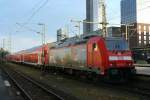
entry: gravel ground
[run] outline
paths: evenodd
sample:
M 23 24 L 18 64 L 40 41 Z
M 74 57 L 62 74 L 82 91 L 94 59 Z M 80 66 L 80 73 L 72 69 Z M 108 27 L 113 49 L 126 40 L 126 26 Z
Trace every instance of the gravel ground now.
M 69 79 L 65 77 L 63 77 L 59 75 L 50 73 L 51 74 L 46 75 L 43 77 L 41 76 L 41 72 L 38 70 L 28 67 L 18 65 L 9 63 L 8 65 L 15 69 L 16 70 L 20 71 L 37 80 L 45 83 L 55 88 L 65 92 L 73 95 L 74 96 L 75 96 L 81 100 L 147 100 L 146 98 L 133 94 L 123 91 L 117 90 L 113 90 L 110 88 L 105 87 L 101 86 L 94 86 L 94 84 L 90 84 L 83 82 L 81 82 L 77 80 Z
M 136 82 L 132 82 L 137 85 L 135 86 L 143 87 L 143 86 L 148 89 L 150 89 L 150 77 L 140 76 L 136 76 L 136 78 L 135 76 Z

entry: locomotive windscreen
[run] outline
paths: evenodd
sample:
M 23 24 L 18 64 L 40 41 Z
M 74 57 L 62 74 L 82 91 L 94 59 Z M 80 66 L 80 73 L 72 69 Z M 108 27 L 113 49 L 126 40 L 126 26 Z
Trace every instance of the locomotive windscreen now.
M 106 39 L 106 45 L 108 50 L 129 50 L 129 48 L 126 40 L 122 39 L 110 38 L 108 39 Z

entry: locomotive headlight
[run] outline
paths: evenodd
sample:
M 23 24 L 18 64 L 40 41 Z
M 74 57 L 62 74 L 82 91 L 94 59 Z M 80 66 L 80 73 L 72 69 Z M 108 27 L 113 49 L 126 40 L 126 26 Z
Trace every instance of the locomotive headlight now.
M 125 56 L 124 55 L 123 60 L 132 60 L 132 57 L 130 56 Z
M 130 56 L 109 56 L 109 61 L 124 60 L 132 60 L 132 57 Z
M 109 61 L 119 60 L 118 59 L 118 57 L 116 56 L 109 56 Z

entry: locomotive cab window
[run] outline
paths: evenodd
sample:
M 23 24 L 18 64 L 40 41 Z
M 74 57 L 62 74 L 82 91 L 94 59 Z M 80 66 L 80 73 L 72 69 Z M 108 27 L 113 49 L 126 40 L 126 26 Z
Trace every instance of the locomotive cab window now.
M 95 43 L 94 42 L 93 46 L 92 46 L 94 51 L 98 50 L 97 49 L 97 44 Z
M 129 50 L 129 48 L 126 40 L 122 39 L 117 39 L 113 38 L 115 39 L 106 39 L 106 46 L 108 50 Z

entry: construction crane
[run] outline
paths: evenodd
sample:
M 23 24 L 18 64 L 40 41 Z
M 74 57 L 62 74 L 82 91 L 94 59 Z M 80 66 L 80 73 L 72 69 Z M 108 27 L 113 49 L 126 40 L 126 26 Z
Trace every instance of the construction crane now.
M 107 34 L 107 26 L 108 22 L 107 24 L 106 11 L 106 7 L 105 0 L 100 0 L 98 1 L 99 5 L 100 10 L 101 8 L 101 11 L 100 15 L 101 13 L 101 18 L 102 22 L 101 22 L 103 34 L 104 38 L 105 37 L 109 36 Z
M 98 7 L 99 11 L 98 9 L 98 14 L 100 17 L 99 18 L 100 20 L 96 22 L 89 21 L 85 20 L 87 21 L 72 20 L 70 21 L 72 22 L 76 22 L 77 24 L 77 26 L 79 30 L 79 37 L 81 33 L 80 32 L 81 27 L 80 29 L 81 22 L 82 23 L 94 24 L 98 24 L 102 26 L 100 27 L 98 27 L 102 30 L 103 34 L 103 37 L 107 37 L 108 36 L 107 31 L 107 26 L 108 22 L 107 24 L 106 13 L 106 6 L 105 1 L 107 0 L 97 0 L 98 5 L 99 9 Z

